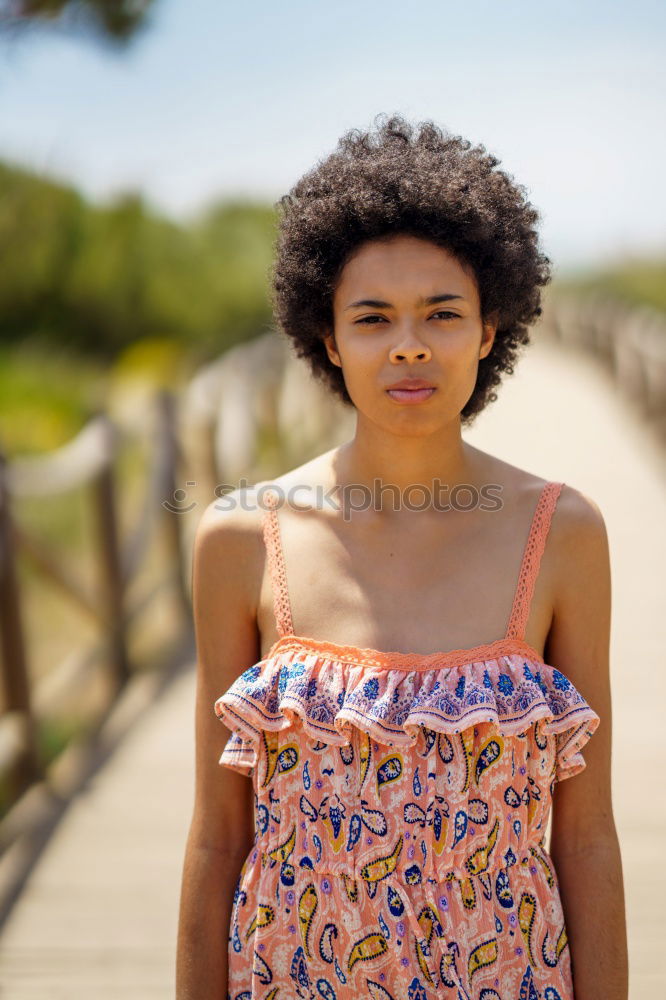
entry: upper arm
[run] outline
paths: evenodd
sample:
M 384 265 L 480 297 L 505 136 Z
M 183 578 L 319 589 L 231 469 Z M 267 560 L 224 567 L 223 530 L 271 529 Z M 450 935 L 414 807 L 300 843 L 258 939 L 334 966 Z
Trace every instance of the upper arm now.
M 239 490 L 225 497 L 224 509 L 218 509 L 216 500 L 205 509 L 195 533 L 192 564 L 192 597 L 197 659 L 197 675 L 195 721 L 195 796 L 191 835 L 198 845 L 245 854 L 251 845 L 254 832 L 253 813 L 254 799 L 252 782 L 243 774 L 219 765 L 219 758 L 231 733 L 215 714 L 214 703 L 242 672 L 259 659 L 259 638 L 256 621 L 260 541 L 255 510 L 244 510 L 238 502 Z
M 562 490 L 552 523 L 555 590 L 552 622 L 546 645 L 546 660 L 568 677 L 600 719 L 598 727 L 584 749 L 585 768 L 572 779 L 556 783 L 553 798 L 551 848 L 554 853 L 581 850 L 607 833 L 615 834 L 611 795 L 611 702 L 609 657 L 611 612 L 611 576 L 608 537 L 602 513 L 595 502 L 566 484 Z

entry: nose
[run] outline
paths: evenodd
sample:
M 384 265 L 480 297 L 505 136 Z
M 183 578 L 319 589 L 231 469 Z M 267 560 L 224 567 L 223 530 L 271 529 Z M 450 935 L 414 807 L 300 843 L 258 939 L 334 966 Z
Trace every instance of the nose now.
M 431 356 L 430 348 L 410 331 L 402 340 L 399 344 L 395 344 L 391 349 L 390 356 L 392 361 L 415 360 L 430 360 Z

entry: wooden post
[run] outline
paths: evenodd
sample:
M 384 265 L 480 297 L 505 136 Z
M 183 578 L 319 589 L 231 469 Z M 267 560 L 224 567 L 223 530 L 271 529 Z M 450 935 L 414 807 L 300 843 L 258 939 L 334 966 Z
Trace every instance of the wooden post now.
M 21 615 L 14 535 L 11 516 L 6 457 L 0 451 L 0 640 L 2 655 L 2 681 L 4 692 L 4 711 L 16 713 L 21 725 L 21 751 L 8 773 L 12 801 L 16 800 L 30 784 L 41 776 L 35 721 L 31 708 L 30 685 Z
M 159 418 L 159 431 L 160 453 L 164 455 L 165 461 L 163 489 L 164 493 L 161 504 L 168 534 L 168 543 L 175 569 L 175 580 L 179 601 L 185 621 L 190 622 L 191 606 L 184 573 L 183 539 L 184 533 L 181 519 L 186 516 L 186 511 L 172 510 L 178 486 L 177 478 L 182 466 L 176 426 L 174 394 L 165 389 L 160 389 L 157 394 L 157 403 Z
M 124 585 L 120 550 L 114 476 L 116 445 L 116 429 L 105 413 L 100 412 L 97 417 L 103 420 L 106 442 L 106 460 L 94 482 L 98 520 L 98 539 L 102 577 L 102 592 L 109 632 L 108 638 L 114 688 L 121 688 L 131 674 L 126 644 L 126 623 L 124 605 Z

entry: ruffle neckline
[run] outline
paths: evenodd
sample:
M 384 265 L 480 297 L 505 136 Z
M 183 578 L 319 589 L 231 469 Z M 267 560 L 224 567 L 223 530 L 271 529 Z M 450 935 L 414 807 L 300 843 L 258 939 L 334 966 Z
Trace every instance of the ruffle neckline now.
M 216 715 L 233 733 L 219 762 L 248 771 L 256 767 L 262 731 L 276 732 L 299 726 L 309 738 L 340 746 L 351 744 L 353 728 L 363 731 L 380 743 L 390 746 L 415 746 L 422 727 L 441 733 L 457 733 L 485 721 L 506 735 L 525 733 L 537 720 L 544 720 L 542 731 L 556 735 L 557 780 L 573 775 L 586 766 L 580 750 L 594 732 L 601 720 L 569 679 L 555 667 L 549 665 L 521 640 L 503 640 L 465 652 L 472 654 L 481 649 L 494 655 L 478 657 L 468 655 L 454 664 L 436 661 L 426 670 L 420 665 L 431 657 L 416 657 L 417 666 L 407 666 L 412 654 L 378 654 L 390 660 L 377 665 L 373 662 L 375 651 L 315 642 L 313 647 L 294 636 L 283 636 L 273 647 L 267 657 L 245 670 L 215 702 Z M 349 649 L 347 659 L 332 653 Z M 403 666 L 396 665 L 393 656 L 405 658 Z M 513 651 L 501 644 L 509 642 Z

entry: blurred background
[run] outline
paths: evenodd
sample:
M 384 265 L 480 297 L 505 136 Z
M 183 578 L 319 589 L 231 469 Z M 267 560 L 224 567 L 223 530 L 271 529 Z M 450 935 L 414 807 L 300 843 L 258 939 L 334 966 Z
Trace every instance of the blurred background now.
M 0 0 L 0 644 L 0 992 L 11 998 L 171 997 L 180 870 L 192 802 L 193 643 L 190 599 L 191 545 L 199 516 L 216 493 L 277 474 L 353 436 L 353 414 L 328 397 L 274 329 L 268 294 L 276 200 L 351 127 L 368 128 L 380 111 L 429 120 L 488 148 L 525 187 L 542 216 L 542 242 L 555 267 L 541 319 L 520 366 L 464 438 L 545 478 L 564 480 L 597 500 L 607 521 L 613 565 L 614 794 L 625 867 L 633 996 L 663 997 L 666 977 L 658 946 L 666 933 L 662 907 L 666 802 L 656 798 L 663 706 L 666 402 L 665 7 L 650 0 L 537 6 L 525 2 L 403 5 L 393 1 L 232 5 L 209 0 Z

